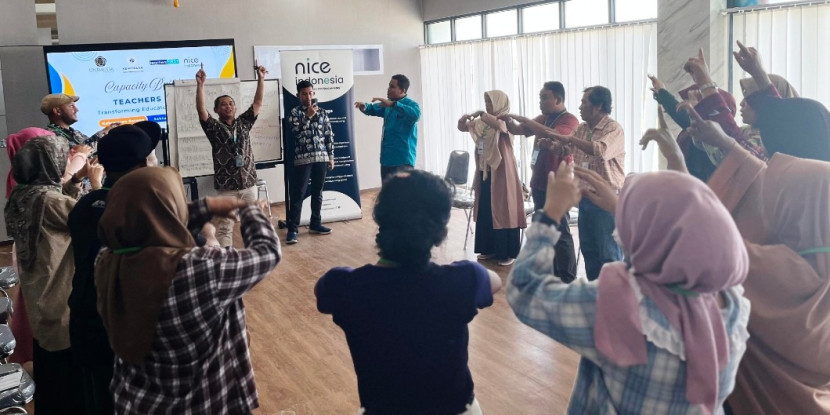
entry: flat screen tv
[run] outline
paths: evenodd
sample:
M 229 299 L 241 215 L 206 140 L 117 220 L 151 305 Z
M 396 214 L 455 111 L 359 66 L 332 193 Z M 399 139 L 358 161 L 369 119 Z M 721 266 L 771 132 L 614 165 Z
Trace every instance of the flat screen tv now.
M 166 128 L 166 112 L 164 92 L 164 85 L 178 79 L 192 79 L 203 64 L 208 78 L 237 78 L 234 39 L 215 39 L 159 42 L 89 44 L 45 46 L 44 51 L 50 93 L 63 93 L 81 97 L 77 104 L 79 109 L 78 120 L 73 127 L 90 136 L 111 123 L 133 123 L 144 120 L 156 121 Z

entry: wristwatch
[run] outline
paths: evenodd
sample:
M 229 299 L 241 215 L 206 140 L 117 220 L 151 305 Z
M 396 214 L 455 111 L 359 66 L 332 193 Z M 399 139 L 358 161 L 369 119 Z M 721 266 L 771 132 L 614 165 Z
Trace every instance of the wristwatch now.
M 544 209 L 539 209 L 534 212 L 532 219 L 533 222 L 536 222 L 551 226 L 558 227 L 558 221 L 549 217 L 546 213 Z

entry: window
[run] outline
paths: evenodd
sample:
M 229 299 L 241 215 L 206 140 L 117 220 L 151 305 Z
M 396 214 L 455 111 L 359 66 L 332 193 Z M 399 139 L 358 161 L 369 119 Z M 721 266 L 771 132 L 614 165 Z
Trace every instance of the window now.
M 486 25 L 487 37 L 494 37 L 514 35 L 518 34 L 518 30 L 517 9 L 511 9 L 498 12 L 490 13 L 486 15 Z
M 521 9 L 523 26 L 522 33 L 531 33 L 556 30 L 560 28 L 560 24 L 559 3 L 549 3 L 536 6 L 528 7 Z
M 446 43 L 452 41 L 451 32 L 451 21 L 447 20 L 442 22 L 431 23 L 427 25 L 427 44 Z
M 657 19 L 657 0 L 615 0 L 615 18 L 616 22 L 626 22 L 653 19 Z
M 460 41 L 478 39 L 482 38 L 482 15 L 475 15 L 467 17 L 455 19 L 455 40 Z
M 567 28 L 581 27 L 586 26 L 600 25 L 609 23 L 609 4 L 608 0 L 572 0 L 565 3 L 565 23 Z

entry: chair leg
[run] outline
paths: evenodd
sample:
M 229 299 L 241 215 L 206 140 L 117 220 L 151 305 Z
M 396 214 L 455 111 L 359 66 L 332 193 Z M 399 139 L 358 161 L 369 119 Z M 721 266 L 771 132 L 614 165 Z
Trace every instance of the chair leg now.
M 465 233 L 464 251 L 465 250 L 466 250 L 469 234 L 470 235 L 471 231 L 470 224 L 471 224 L 472 212 L 469 210 L 465 210 L 465 214 L 467 215 L 468 220 L 467 227 Z

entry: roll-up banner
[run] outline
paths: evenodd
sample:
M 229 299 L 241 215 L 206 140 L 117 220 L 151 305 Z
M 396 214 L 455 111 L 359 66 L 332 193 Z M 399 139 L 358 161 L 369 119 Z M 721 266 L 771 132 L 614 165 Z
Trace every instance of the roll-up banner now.
M 300 105 L 296 87 L 297 83 L 304 80 L 311 82 L 314 87 L 319 108 L 327 113 L 334 133 L 334 146 L 335 164 L 334 169 L 328 172 L 324 186 L 321 216 L 323 222 L 328 222 L 360 218 L 362 217 L 357 169 L 353 120 L 354 85 L 353 70 L 353 53 L 349 50 L 296 50 L 298 51 L 280 51 L 281 70 L 283 93 L 283 105 L 285 117 L 283 127 L 286 156 L 285 172 L 290 181 L 292 176 L 294 147 L 294 135 L 288 122 L 288 116 L 293 108 Z M 304 197 L 301 224 L 308 224 L 311 213 L 309 192 Z

